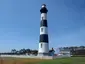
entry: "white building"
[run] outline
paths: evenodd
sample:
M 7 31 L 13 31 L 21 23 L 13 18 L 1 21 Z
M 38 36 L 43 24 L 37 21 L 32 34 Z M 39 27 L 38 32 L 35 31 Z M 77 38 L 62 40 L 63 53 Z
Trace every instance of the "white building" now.
M 71 57 L 71 55 L 70 50 L 63 49 L 59 49 L 60 51 L 58 55 L 60 56 L 67 57 Z

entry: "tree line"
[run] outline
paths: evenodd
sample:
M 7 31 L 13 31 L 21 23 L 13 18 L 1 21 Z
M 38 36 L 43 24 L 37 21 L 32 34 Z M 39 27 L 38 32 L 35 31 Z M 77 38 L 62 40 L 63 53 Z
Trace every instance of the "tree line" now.
M 24 48 L 19 50 L 13 49 L 12 48 L 11 52 L 8 52 L 0 53 L 0 55 L 35 55 L 35 57 L 38 53 L 38 50 L 26 49 Z M 49 49 L 49 53 L 53 51 L 54 51 L 53 47 L 50 51 Z

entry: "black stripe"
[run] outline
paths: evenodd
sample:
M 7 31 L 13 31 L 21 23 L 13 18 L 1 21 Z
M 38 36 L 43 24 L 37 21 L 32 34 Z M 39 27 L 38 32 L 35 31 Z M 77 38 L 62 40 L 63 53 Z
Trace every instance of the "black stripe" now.
M 48 12 L 47 8 L 43 7 L 44 8 L 41 8 L 40 12 L 43 13 L 47 13 Z
M 47 20 L 41 20 L 40 25 L 40 27 L 43 26 L 47 27 Z
M 48 43 L 48 35 L 46 34 L 41 34 L 40 37 L 40 42 L 44 42 Z

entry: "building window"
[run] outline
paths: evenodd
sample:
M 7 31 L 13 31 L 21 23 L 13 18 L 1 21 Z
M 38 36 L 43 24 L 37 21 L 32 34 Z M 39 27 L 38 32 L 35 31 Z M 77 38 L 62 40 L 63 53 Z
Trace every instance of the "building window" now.
M 43 32 L 43 28 L 41 28 L 41 32 Z

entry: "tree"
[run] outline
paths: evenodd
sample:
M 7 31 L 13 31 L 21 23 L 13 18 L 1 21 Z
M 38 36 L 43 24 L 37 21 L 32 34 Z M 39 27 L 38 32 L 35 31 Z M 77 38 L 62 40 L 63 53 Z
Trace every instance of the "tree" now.
M 26 49 L 26 54 L 27 52 L 29 56 L 31 52 L 31 50 L 30 49 Z
M 80 46 L 80 49 L 84 50 L 85 48 L 85 46 Z
M 12 49 L 11 52 L 12 53 L 16 53 L 16 49 Z
M 23 48 L 24 49 L 19 50 L 20 55 L 21 54 L 25 54 L 26 52 L 27 51 Z
M 35 55 L 39 54 L 38 53 L 38 50 L 32 50 L 32 54 Z

